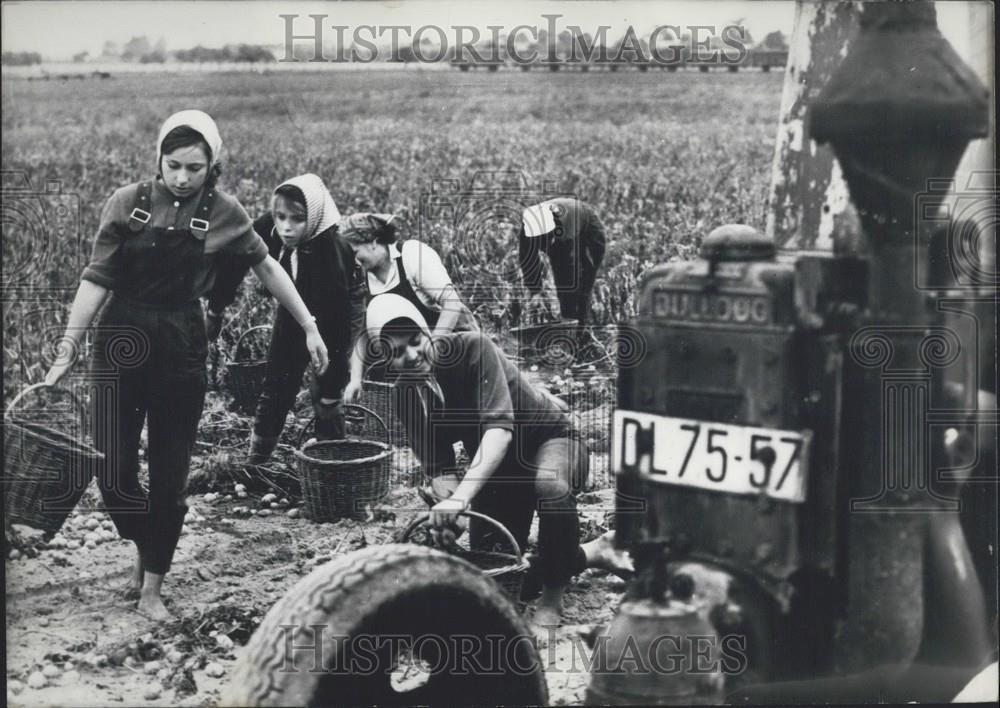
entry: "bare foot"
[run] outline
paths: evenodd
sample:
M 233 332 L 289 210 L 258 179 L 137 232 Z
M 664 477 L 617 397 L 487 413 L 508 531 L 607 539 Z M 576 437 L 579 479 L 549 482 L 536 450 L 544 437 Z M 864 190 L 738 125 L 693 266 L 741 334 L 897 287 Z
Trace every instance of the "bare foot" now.
M 562 600 L 565 589 L 564 585 L 559 586 L 543 586 L 542 594 L 536 606 L 530 623 L 533 632 L 538 639 L 546 638 L 561 624 Z
M 587 560 L 587 567 L 606 570 L 625 580 L 630 579 L 634 573 L 634 567 L 630 556 L 627 551 L 619 550 L 614 547 L 614 531 L 609 531 L 598 538 L 581 546 L 585 553 Z
M 163 603 L 162 599 L 158 594 L 144 593 L 140 596 L 137 609 L 139 613 L 153 620 L 164 620 L 169 618 L 170 614 Z
M 154 620 L 163 620 L 169 618 L 170 614 L 162 600 L 161 591 L 164 575 L 151 572 L 145 572 L 143 586 L 137 609 L 142 614 Z
M 554 628 L 559 626 L 561 622 L 561 608 L 555 607 L 544 606 L 539 602 L 532 617 L 531 624 L 540 628 Z
M 134 590 L 137 594 L 142 589 L 144 573 L 141 555 L 137 554 L 130 582 L 130 588 Z
M 133 601 L 139 599 L 144 579 L 144 574 L 141 556 L 137 551 L 135 562 L 129 579 L 126 585 L 121 589 L 121 595 L 124 599 Z

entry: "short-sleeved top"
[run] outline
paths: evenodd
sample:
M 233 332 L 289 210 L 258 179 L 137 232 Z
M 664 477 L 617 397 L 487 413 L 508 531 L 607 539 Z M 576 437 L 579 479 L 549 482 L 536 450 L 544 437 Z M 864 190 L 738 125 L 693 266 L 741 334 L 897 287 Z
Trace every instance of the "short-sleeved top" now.
M 461 440 L 470 457 L 474 457 L 485 431 L 496 428 L 510 431 L 514 435 L 507 456 L 513 461 L 529 459 L 546 440 L 566 435 L 571 425 L 567 415 L 552 398 L 535 387 L 487 336 L 479 332 L 456 332 L 445 336 L 443 361 L 433 365 L 434 375 L 444 399 L 443 406 L 427 412 L 403 391 L 396 399 L 398 411 L 413 444 L 416 455 L 426 469 L 437 470 L 454 465 L 454 442 Z M 402 381 L 396 385 L 406 388 L 409 384 Z
M 139 232 L 129 230 L 130 215 L 137 204 L 139 182 L 118 189 L 105 204 L 90 260 L 81 277 L 135 301 L 163 305 L 181 305 L 195 301 L 211 291 L 216 275 L 216 254 L 225 253 L 251 266 L 259 264 L 268 256 L 267 246 L 254 230 L 248 214 L 234 197 L 217 190 L 210 213 L 206 219 L 210 223 L 207 232 L 191 231 L 191 238 L 202 241 L 204 245 L 184 244 L 183 258 L 173 258 L 168 232 L 187 230 L 201 201 L 202 191 L 183 199 L 176 198 L 158 177 L 151 191 L 150 222 Z M 157 238 L 162 242 L 157 249 Z
M 400 258 L 407 278 L 414 292 L 424 305 L 433 310 L 441 310 L 441 299 L 445 290 L 452 282 L 437 252 L 431 247 L 420 241 L 412 239 L 389 245 L 390 269 L 386 282 L 382 282 L 371 272 L 367 273 L 368 292 L 373 296 L 391 291 L 398 286 L 400 281 L 398 265 L 396 258 Z

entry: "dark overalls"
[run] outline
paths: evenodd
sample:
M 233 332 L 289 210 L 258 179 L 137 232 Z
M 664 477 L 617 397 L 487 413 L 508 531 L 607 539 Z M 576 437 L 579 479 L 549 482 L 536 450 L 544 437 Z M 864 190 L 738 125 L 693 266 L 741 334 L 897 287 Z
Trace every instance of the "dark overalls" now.
M 152 227 L 152 182 L 144 182 L 138 188 L 136 203 L 127 223 L 101 227 L 119 233 L 99 235 L 108 241 L 119 239 L 109 259 L 115 270 L 113 293 L 98 322 L 91 373 L 93 389 L 92 404 L 95 446 L 107 456 L 97 478 L 106 508 L 122 537 L 136 542 L 145 572 L 164 574 L 169 570 L 187 509 L 185 494 L 192 450 L 206 392 L 207 336 L 199 289 L 211 279 L 212 256 L 204 251 L 216 189 L 206 185 L 195 213 L 186 228 Z M 139 485 L 140 437 L 144 423 L 148 421 L 149 494 Z
M 563 319 L 578 319 L 578 332 L 582 332 L 590 313 L 590 302 L 597 273 L 604 257 L 606 242 L 604 228 L 597 214 L 589 205 L 574 199 L 565 198 L 552 200 L 557 209 L 553 213 L 556 229 L 551 233 L 531 238 L 525 235 L 523 225 L 519 241 L 519 259 L 525 285 L 532 295 L 541 293 L 543 271 L 539 257 L 540 252 L 547 254 Z

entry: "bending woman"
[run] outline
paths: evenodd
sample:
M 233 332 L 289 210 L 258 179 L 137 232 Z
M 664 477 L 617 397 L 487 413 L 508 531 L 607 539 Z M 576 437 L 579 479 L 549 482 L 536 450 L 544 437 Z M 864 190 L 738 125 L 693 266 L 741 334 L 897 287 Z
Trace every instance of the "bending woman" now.
M 471 312 L 461 299 L 436 251 L 421 241 L 410 239 L 400 243 L 393 215 L 366 213 L 356 213 L 342 220 L 339 226 L 339 233 L 352 247 L 356 260 L 365 271 L 368 300 L 378 295 L 387 294 L 400 295 L 414 305 L 432 330 L 432 337 L 436 338 L 454 331 L 478 331 L 478 326 Z M 367 332 L 363 328 L 351 357 L 350 380 L 345 389 L 344 400 L 349 403 L 359 399 L 362 389 L 368 344 Z
M 222 142 L 213 119 L 201 111 L 186 110 L 167 118 L 157 138 L 157 177 L 118 189 L 104 206 L 91 260 L 81 277 L 57 360 L 46 376 L 45 382 L 54 386 L 74 364 L 81 336 L 111 292 L 112 296 L 102 314 L 97 329 L 92 366 L 95 384 L 93 417 L 95 446 L 106 455 L 97 475 L 104 502 L 122 538 L 132 540 L 139 551 L 132 581 L 139 594 L 139 611 L 157 620 L 169 616 L 161 597 L 162 582 L 171 565 L 187 509 L 185 497 L 191 454 L 205 397 L 207 344 L 206 323 L 200 299 L 214 286 L 217 255 L 226 253 L 247 263 L 305 331 L 305 345 L 318 372 L 326 369 L 328 354 L 315 322 L 286 274 L 253 229 L 249 216 L 234 198 L 216 189 Z M 144 492 L 138 480 L 140 435 L 144 424 L 148 424 L 149 493 Z

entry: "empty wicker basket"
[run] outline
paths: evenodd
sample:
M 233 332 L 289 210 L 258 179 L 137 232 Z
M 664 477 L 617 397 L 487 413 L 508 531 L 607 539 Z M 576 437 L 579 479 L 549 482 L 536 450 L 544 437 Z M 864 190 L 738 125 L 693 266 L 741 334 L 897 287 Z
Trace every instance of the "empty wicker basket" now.
M 14 398 L 4 415 L 4 512 L 7 523 L 21 523 L 53 534 L 59 530 L 84 493 L 95 472 L 95 464 L 104 457 L 97 450 L 50 425 L 19 419 L 12 413 L 17 402 L 30 392 L 47 387 L 43 384 L 37 384 L 27 388 Z M 77 409 L 80 403 L 69 393 Z
M 305 507 L 313 521 L 320 522 L 346 518 L 365 519 L 370 507 L 378 503 L 388 492 L 390 447 L 380 442 L 348 439 L 309 442 L 296 452 Z
M 241 346 L 248 335 L 272 330 L 268 324 L 250 328 L 241 334 L 234 347 L 231 360 L 226 366 L 226 381 L 233 398 L 235 408 L 240 412 L 246 414 L 253 414 L 256 408 L 259 396 L 262 391 L 266 373 L 268 360 L 266 355 L 254 357 L 250 355 L 248 359 L 240 359 Z

